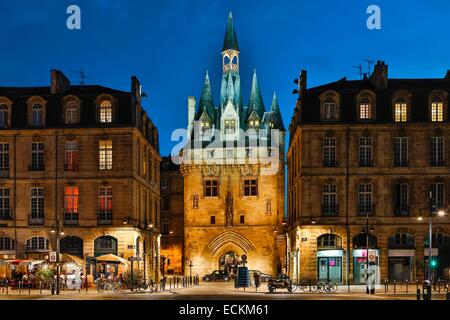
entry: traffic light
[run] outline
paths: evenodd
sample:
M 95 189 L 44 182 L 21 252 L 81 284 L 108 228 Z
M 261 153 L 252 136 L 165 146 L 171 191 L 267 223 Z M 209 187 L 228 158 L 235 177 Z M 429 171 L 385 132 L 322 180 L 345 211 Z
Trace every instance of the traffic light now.
M 430 262 L 431 268 L 436 268 L 438 263 L 436 258 L 432 258 Z

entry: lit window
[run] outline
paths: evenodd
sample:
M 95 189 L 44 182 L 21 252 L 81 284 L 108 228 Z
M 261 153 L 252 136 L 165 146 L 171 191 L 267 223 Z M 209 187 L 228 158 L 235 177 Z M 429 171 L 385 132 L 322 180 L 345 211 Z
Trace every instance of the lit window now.
M 79 110 L 78 105 L 77 103 L 72 101 L 72 102 L 67 103 L 65 111 L 65 116 L 66 124 L 75 124 L 79 122 Z
M 434 98 L 431 104 L 431 121 L 434 122 L 442 122 L 444 117 L 443 110 L 443 102 L 440 98 L 436 97 L 437 98 Z
M 78 221 L 78 206 L 79 192 L 78 187 L 65 187 L 64 192 L 64 220 L 67 221 Z
M 259 124 L 259 120 L 250 120 L 249 123 L 250 127 L 258 127 L 260 123 Z
M 101 102 L 100 107 L 100 122 L 103 123 L 112 123 L 112 105 L 110 101 L 109 100 L 105 100 Z
M 235 132 L 236 128 L 236 120 L 225 120 L 225 133 L 228 133 L 233 134 Z
M 371 101 L 367 98 L 365 98 L 361 100 L 359 107 L 359 115 L 361 120 L 370 120 L 372 117 L 372 106 Z
M 113 207 L 112 200 L 113 195 L 112 194 L 112 187 L 100 187 L 99 190 L 99 220 L 104 221 L 111 221 L 112 219 L 112 211 Z
M 34 104 L 32 107 L 32 125 L 35 126 L 42 126 L 43 124 L 43 106 L 40 104 Z
M 112 145 L 112 141 L 110 140 L 102 140 L 100 141 L 99 142 L 99 169 L 102 170 L 112 170 L 113 163 L 112 160 L 113 152 Z
M 210 129 L 210 123 L 207 121 L 202 121 L 201 124 L 201 129 L 202 133 L 204 133 Z
M 66 141 L 65 144 L 65 170 L 68 171 L 77 171 L 78 169 L 78 142 L 76 141 Z
M 406 122 L 407 120 L 407 103 L 405 99 L 403 98 L 398 98 L 395 103 L 394 108 L 394 116 L 395 122 Z

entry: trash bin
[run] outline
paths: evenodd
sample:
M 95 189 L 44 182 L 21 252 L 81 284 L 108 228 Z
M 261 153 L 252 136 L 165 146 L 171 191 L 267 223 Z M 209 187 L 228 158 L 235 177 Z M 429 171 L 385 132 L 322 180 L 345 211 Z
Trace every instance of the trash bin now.
M 423 300 L 431 300 L 431 294 L 432 290 L 431 283 L 429 280 L 425 280 L 423 283 Z

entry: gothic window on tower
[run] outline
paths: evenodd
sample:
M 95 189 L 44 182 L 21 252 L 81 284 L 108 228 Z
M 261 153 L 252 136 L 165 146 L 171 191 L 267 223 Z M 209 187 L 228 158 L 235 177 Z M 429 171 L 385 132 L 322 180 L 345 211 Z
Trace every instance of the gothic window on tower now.
M 205 197 L 217 197 L 218 195 L 218 180 L 216 179 L 206 179 L 204 183 L 204 191 Z
M 243 185 L 244 183 L 244 196 L 257 196 L 258 194 L 258 187 L 257 180 L 255 179 L 245 179 Z
M 236 130 L 236 120 L 232 119 L 228 120 L 225 120 L 225 133 L 228 134 L 234 134 Z

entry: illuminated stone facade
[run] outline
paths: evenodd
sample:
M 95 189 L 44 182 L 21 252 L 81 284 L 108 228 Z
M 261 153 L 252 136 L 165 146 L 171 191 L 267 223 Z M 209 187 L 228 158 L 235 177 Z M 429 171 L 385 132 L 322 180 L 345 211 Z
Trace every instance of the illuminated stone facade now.
M 184 272 L 202 275 L 222 268 L 234 273 L 242 255 L 247 255 L 249 268 L 274 275 L 281 271 L 284 265 L 285 236 L 283 232 L 284 202 L 284 138 L 285 132 L 276 98 L 274 97 L 270 111 L 265 110 L 255 72 L 248 107 L 243 107 L 239 71 L 239 49 L 230 13 L 222 52 L 223 72 L 220 103 L 219 107 L 214 106 L 208 74 L 196 109 L 196 100 L 190 96 L 188 105 L 189 115 L 188 127 L 191 136 L 189 153 L 185 152 L 181 169 L 184 179 L 184 249 L 185 261 Z M 259 145 L 250 147 L 241 132 L 253 128 L 256 134 L 250 140 Z M 280 135 L 271 140 L 267 138 L 267 133 L 278 131 Z M 214 146 L 210 145 L 212 133 L 217 133 Z
M 159 184 L 160 161 L 157 130 L 141 105 L 140 84 L 133 76 L 131 93 L 93 85 L 72 85 L 61 72 L 53 70 L 51 87 L 0 88 L 0 105 L 7 101 L 6 119 L 0 130 L 1 166 L 0 190 L 2 201 L 0 209 L 0 232 L 1 242 L 0 259 L 48 259 L 49 251 L 57 251 L 57 231 L 59 225 L 61 253 L 69 253 L 83 259 L 109 253 L 113 253 L 126 259 L 132 256 L 140 256 L 142 261 L 134 263 L 135 268 L 145 272 L 147 278 L 159 278 L 160 189 Z

